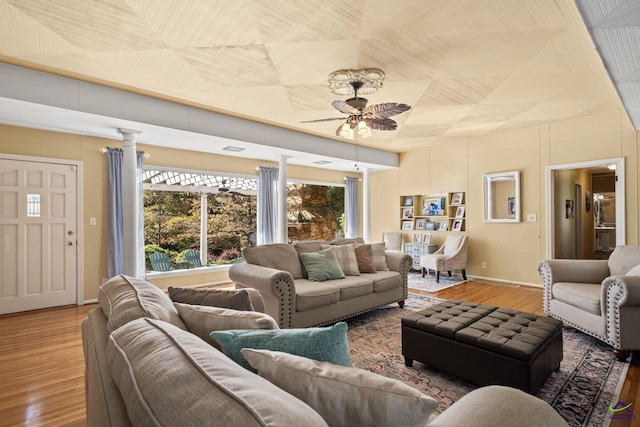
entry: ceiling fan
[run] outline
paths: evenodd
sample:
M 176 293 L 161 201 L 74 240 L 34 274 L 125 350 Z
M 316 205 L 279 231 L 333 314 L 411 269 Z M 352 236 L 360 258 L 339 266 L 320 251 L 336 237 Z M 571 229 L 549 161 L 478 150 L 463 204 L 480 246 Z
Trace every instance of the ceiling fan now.
M 227 185 L 227 180 L 222 180 L 219 185 L 216 193 L 210 193 L 213 195 L 223 196 L 225 197 L 242 196 L 246 196 L 246 195 L 240 192 L 235 191 L 231 191 L 230 187 L 228 186 Z
M 355 128 L 360 136 L 364 138 L 372 135 L 371 130 L 393 130 L 397 129 L 397 123 L 389 117 L 397 115 L 410 109 L 409 105 L 402 103 L 389 102 L 367 106 L 368 100 L 358 96 L 358 92 L 364 87 L 368 89 L 370 94 L 372 87 L 375 90 L 382 85 L 381 80 L 384 76 L 383 71 L 375 70 L 380 81 L 376 82 L 377 86 L 370 85 L 364 78 L 350 81 L 346 84 L 343 83 L 341 89 L 347 87 L 354 93 L 354 97 L 350 98 L 345 101 L 340 100 L 336 100 L 331 103 L 334 108 L 343 113 L 349 115 L 346 117 L 341 117 L 302 121 L 301 123 L 323 122 L 337 120 L 345 120 L 345 123 L 339 126 L 336 131 L 336 136 L 353 137 Z M 358 73 L 351 70 L 346 70 L 350 77 L 363 77 L 364 73 Z M 330 74 L 330 83 L 332 83 L 332 79 L 338 72 Z M 362 70 L 370 73 L 373 70 Z

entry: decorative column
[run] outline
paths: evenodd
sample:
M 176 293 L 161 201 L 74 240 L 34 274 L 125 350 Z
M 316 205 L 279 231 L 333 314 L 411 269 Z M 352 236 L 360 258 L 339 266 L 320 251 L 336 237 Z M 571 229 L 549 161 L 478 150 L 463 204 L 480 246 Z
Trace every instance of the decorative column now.
M 287 243 L 288 238 L 287 219 L 287 159 L 291 156 L 281 155 L 279 163 L 278 178 L 278 203 L 277 226 L 276 228 L 277 232 L 277 243 Z
M 117 132 L 123 136 L 122 192 L 122 201 L 123 207 L 122 211 L 123 231 L 123 274 L 133 277 L 138 278 L 138 257 L 142 247 L 142 242 L 138 242 L 139 230 L 139 214 L 138 185 L 136 144 L 136 136 L 142 132 L 140 131 L 119 128 Z
M 206 193 L 201 193 L 201 216 L 200 220 L 201 224 L 200 231 L 200 257 L 202 265 L 207 266 L 208 243 L 207 239 L 208 229 L 207 219 L 208 215 L 208 198 Z
M 363 209 L 362 207 L 363 215 L 363 238 L 367 244 L 371 242 L 370 227 L 370 179 L 369 175 L 370 169 L 366 167 L 363 172 Z

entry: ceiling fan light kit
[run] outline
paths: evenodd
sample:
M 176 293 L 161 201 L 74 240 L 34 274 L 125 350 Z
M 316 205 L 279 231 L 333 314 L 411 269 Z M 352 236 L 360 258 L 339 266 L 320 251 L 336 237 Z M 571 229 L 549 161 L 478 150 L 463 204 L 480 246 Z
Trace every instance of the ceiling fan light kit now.
M 334 108 L 349 116 L 344 117 L 321 119 L 301 122 L 303 123 L 320 122 L 336 120 L 345 120 L 345 123 L 338 127 L 336 131 L 336 136 L 353 139 L 356 134 L 362 138 L 373 136 L 371 130 L 395 130 L 398 124 L 389 117 L 402 113 L 412 108 L 406 104 L 392 102 L 372 105 L 367 107 L 368 99 L 357 96 L 361 94 L 373 93 L 382 87 L 385 73 L 378 69 L 363 69 L 361 70 L 339 70 L 330 74 L 328 79 L 330 91 L 337 95 L 355 95 L 345 101 L 341 100 L 336 100 L 331 103 Z

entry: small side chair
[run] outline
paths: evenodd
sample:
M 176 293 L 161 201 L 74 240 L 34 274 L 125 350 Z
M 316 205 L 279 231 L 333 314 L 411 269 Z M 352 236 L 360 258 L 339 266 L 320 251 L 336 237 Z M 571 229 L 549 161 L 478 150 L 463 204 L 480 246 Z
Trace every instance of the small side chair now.
M 467 248 L 468 236 L 461 234 L 450 234 L 446 239 L 443 245 L 435 252 L 431 254 L 424 254 L 420 256 L 420 266 L 422 270 L 422 277 L 430 270 L 434 270 L 436 274 L 436 282 L 439 282 L 441 271 L 447 271 L 450 277 L 453 270 L 460 270 L 464 280 L 467 280 L 466 274 L 467 256 Z

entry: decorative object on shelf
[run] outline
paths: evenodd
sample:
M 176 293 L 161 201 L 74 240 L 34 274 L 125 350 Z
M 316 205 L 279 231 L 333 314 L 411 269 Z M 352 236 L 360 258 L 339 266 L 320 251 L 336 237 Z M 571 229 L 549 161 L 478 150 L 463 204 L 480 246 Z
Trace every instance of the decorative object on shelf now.
M 419 230 L 424 230 L 426 227 L 426 219 L 417 219 L 416 222 L 416 229 Z
M 446 221 L 440 221 L 439 223 L 438 221 L 438 226 L 437 230 L 442 231 L 447 231 L 448 229 L 448 222 Z
M 300 123 L 322 122 L 336 120 L 345 120 L 345 123 L 338 127 L 335 135 L 353 139 L 355 131 L 362 139 L 373 135 L 371 130 L 397 130 L 397 123 L 389 117 L 408 111 L 411 107 L 402 103 L 391 102 L 372 105 L 367 107 L 368 99 L 357 96 L 360 94 L 366 94 L 375 92 L 381 87 L 385 74 L 380 69 L 364 69 L 360 70 L 339 70 L 329 74 L 329 90 L 336 95 L 348 95 L 353 93 L 355 96 L 344 101 L 338 100 L 332 101 L 332 106 L 340 112 L 348 115 L 348 117 L 341 117 L 304 121 Z
M 453 221 L 452 230 L 453 231 L 461 231 L 462 229 L 462 225 L 463 221 L 461 219 L 457 219 Z
M 409 219 L 413 218 L 413 208 L 403 208 L 402 213 L 402 218 L 405 219 Z
M 422 215 L 427 216 L 440 216 L 444 215 L 445 198 L 441 197 L 439 198 L 427 198 L 423 199 L 422 208 Z
M 520 222 L 520 213 L 521 209 L 520 196 L 520 171 L 511 171 L 509 172 L 495 173 L 484 175 L 484 222 Z M 511 206 L 510 198 L 513 198 L 513 209 Z
M 435 225 L 437 225 L 433 222 L 428 221 L 427 223 L 426 221 L 425 228 L 427 230 L 435 230 Z
M 452 205 L 461 204 L 463 201 L 463 193 L 461 192 L 454 192 L 456 193 L 452 193 L 450 204 Z
M 465 214 L 465 207 L 463 206 L 458 206 L 456 212 L 455 217 L 458 218 L 464 218 Z
M 403 221 L 402 224 L 402 230 L 413 230 L 413 221 Z
M 405 196 L 404 199 L 403 205 L 406 206 L 413 206 L 413 196 Z
M 424 233 L 422 237 L 422 243 L 425 244 L 430 244 L 431 240 L 431 234 L 429 233 Z
M 414 233 L 413 242 L 416 243 L 421 243 L 421 234 L 419 233 Z

